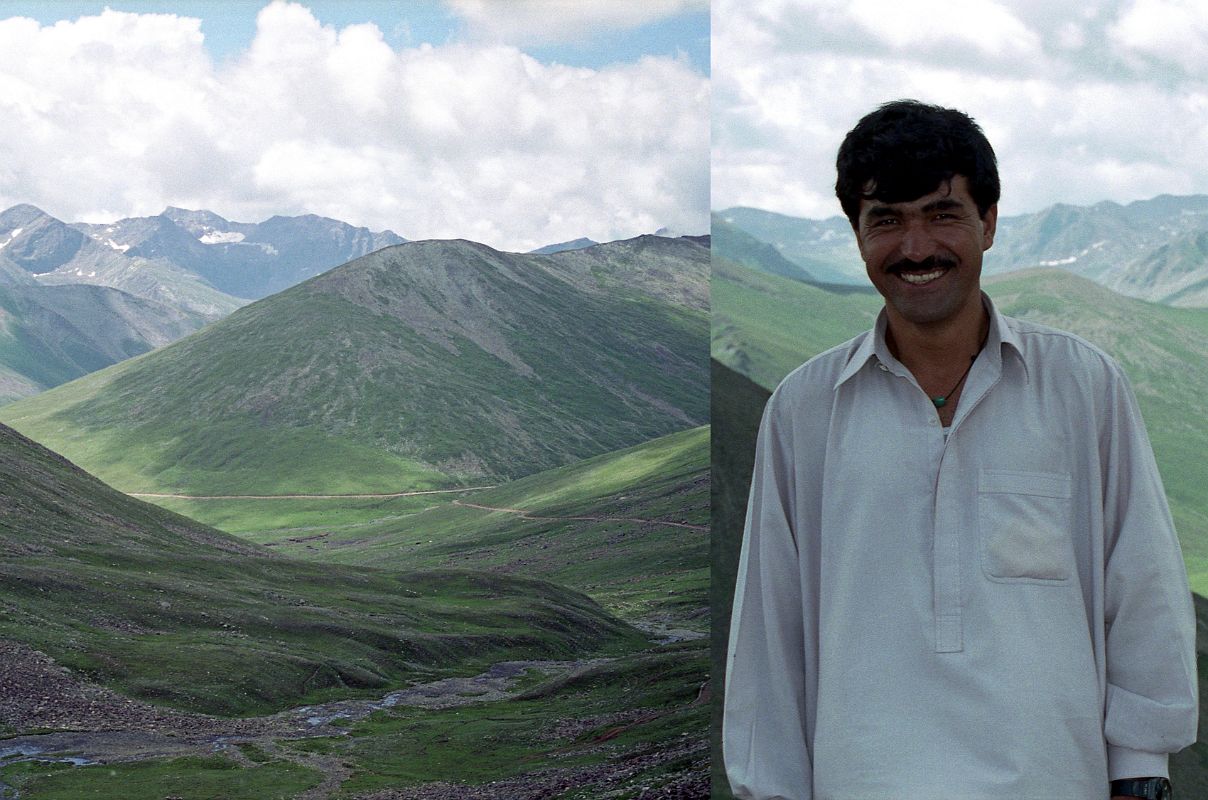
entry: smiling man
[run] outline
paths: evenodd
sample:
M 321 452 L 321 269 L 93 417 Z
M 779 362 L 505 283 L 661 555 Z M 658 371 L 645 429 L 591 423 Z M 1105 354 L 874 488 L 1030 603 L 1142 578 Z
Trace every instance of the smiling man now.
M 783 381 L 767 404 L 760 432 L 732 619 L 723 739 L 727 774 L 737 797 L 767 800 L 1002 800 L 1104 800 L 1109 797 L 1168 797 L 1167 755 L 1195 741 L 1197 713 L 1194 617 L 1184 567 L 1160 480 L 1136 402 L 1121 369 L 1107 354 L 1071 334 L 1002 316 L 980 289 L 982 256 L 995 240 L 999 183 L 994 152 L 977 124 L 959 111 L 899 100 L 869 114 L 848 134 L 839 151 L 837 193 L 853 228 L 869 277 L 886 302 L 873 330 L 808 361 Z

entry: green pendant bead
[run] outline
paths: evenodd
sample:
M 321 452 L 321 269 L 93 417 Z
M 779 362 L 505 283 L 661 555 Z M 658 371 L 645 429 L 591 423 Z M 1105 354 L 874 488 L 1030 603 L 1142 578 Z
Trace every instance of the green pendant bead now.
M 946 403 L 946 397 L 933 397 L 932 401 L 936 408 L 943 407 Z

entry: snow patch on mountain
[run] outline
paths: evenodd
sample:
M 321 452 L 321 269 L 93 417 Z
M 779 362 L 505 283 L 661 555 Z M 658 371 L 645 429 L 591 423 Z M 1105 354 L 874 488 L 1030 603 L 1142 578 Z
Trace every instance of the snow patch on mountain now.
M 1066 258 L 1050 260 L 1043 260 L 1039 262 L 1039 265 L 1049 267 L 1062 266 L 1072 264 L 1078 260 L 1078 256 L 1070 256 Z
M 213 244 L 236 243 L 242 242 L 246 238 L 243 233 L 235 231 L 221 231 L 210 229 L 202 235 L 198 237 L 199 241 L 205 244 Z
M 0 243 L 0 250 L 6 246 L 19 236 L 23 230 L 23 228 L 19 227 L 12 231 L 7 239 Z

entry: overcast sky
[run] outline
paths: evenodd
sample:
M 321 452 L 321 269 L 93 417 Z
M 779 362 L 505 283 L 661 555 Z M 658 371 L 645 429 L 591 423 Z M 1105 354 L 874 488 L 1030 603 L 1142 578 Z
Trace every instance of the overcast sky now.
M 178 2 L 0 2 L 0 209 L 29 202 L 68 222 L 95 222 L 160 213 L 167 205 L 210 209 L 231 220 L 256 222 L 275 214 L 315 213 L 416 239 L 463 237 L 504 249 L 523 250 L 583 236 L 602 241 L 652 232 L 663 225 L 684 234 L 707 231 L 709 199 L 709 21 L 707 0 L 463 0 L 264 2 L 182 0 Z
M 835 153 L 844 135 L 861 116 L 885 101 L 906 97 L 963 109 L 981 123 L 997 153 L 1003 187 L 1000 215 L 1032 212 L 1056 203 L 1091 204 L 1108 199 L 1122 203 L 1163 194 L 1208 193 L 1208 3 L 1191 0 L 1085 0 L 1081 2 L 965 0 L 713 0 L 713 137 L 712 208 L 751 206 L 797 216 L 824 218 L 842 213 L 833 193 Z

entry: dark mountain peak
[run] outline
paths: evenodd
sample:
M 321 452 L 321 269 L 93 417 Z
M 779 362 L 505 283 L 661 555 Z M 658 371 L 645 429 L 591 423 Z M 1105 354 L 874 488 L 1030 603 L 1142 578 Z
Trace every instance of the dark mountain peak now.
M 3 254 L 24 270 L 37 274 L 49 272 L 71 260 L 89 240 L 84 234 L 32 205 L 20 204 L 9 209 L 0 215 L 0 242 L 3 246 Z
M 0 214 L 0 233 L 41 220 L 57 220 L 39 208 L 30 204 L 17 204 Z
M 617 240 L 596 245 L 585 249 L 591 251 L 599 250 L 603 252 L 612 251 L 628 254 L 636 254 L 651 251 L 659 253 L 680 253 L 700 249 L 705 246 L 691 237 L 684 236 L 676 237 L 668 237 L 655 234 L 644 234 L 628 239 Z
M 196 226 L 204 226 L 210 228 L 224 230 L 233 223 L 214 212 L 202 209 L 194 210 L 168 206 L 159 216 L 166 218 L 186 229 Z
M 530 254 L 551 254 L 568 250 L 584 249 L 595 245 L 599 243 L 589 238 L 581 237 L 576 239 L 564 242 L 548 245 L 529 251 Z
M 270 229 L 288 227 L 295 227 L 308 224 L 343 225 L 347 224 L 335 219 L 313 214 L 305 214 L 301 215 L 274 215 L 257 226 L 262 229 Z

